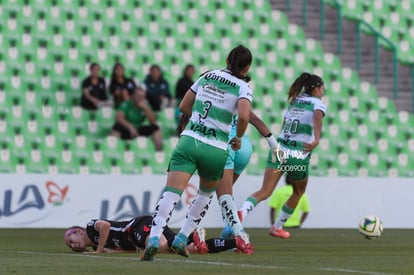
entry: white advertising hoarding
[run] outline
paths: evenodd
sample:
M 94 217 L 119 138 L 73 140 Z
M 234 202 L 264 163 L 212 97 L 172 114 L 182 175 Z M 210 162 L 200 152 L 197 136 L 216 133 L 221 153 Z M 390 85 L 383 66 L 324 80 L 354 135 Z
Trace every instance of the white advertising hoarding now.
M 37 228 L 62 228 L 74 225 L 84 225 L 92 218 L 119 220 L 126 220 L 138 215 L 151 214 L 165 185 L 166 176 L 142 175 L 138 176 L 118 175 L 0 175 L 0 228 L 18 228 L 22 227 Z M 310 215 L 304 226 L 314 228 L 355 228 L 362 216 L 369 214 L 379 215 L 386 228 L 414 228 L 414 220 L 411 212 L 414 207 L 414 183 L 413 179 L 393 178 L 339 178 L 311 177 L 307 191 L 311 207 Z M 174 212 L 170 222 L 170 227 L 180 227 L 189 205 L 196 194 L 198 187 L 198 178 L 194 177 L 190 182 Z M 234 196 L 239 208 L 246 197 L 260 188 L 262 177 L 252 176 L 241 176 L 235 187 Z M 266 200 L 260 204 L 244 222 L 245 227 L 269 227 L 270 223 L 268 204 Z M 222 227 L 221 212 L 215 198 L 202 224 L 206 227 Z M 285 184 L 281 180 L 280 187 Z

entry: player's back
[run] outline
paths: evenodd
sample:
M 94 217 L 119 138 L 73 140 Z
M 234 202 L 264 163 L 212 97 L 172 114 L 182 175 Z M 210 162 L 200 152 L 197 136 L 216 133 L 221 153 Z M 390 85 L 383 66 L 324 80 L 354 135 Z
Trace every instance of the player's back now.
M 319 98 L 313 97 L 305 94 L 299 96 L 288 105 L 288 109 L 284 117 L 284 126 L 277 140 L 282 143 L 283 147 L 295 150 L 295 149 L 302 150 L 304 142 L 309 143 L 314 140 L 314 134 L 313 129 L 314 125 L 313 121 L 314 115 L 314 111 L 318 109 L 326 113 L 326 107 Z
M 190 136 L 200 140 L 213 140 L 218 141 L 214 146 L 224 149 L 227 147 L 227 142 L 233 116 L 237 109 L 237 103 L 240 98 L 245 98 L 252 101 L 252 91 L 246 82 L 232 75 L 230 71 L 226 70 L 214 70 L 205 73 L 195 82 L 191 89 L 196 95 L 194 106 L 190 122 L 186 129 L 182 134 Z

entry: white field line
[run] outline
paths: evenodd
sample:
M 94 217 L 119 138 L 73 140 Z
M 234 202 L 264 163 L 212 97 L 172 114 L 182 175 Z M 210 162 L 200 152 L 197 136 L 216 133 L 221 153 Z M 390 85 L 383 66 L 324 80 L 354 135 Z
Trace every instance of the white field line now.
M 217 266 L 234 266 L 255 269 L 283 270 L 294 270 L 294 267 L 288 267 L 268 265 L 241 264 L 237 263 L 222 262 L 214 261 L 216 262 L 207 261 L 184 259 L 155 259 L 156 262 L 171 262 L 176 263 L 199 264 Z M 138 255 L 135 257 L 110 257 L 101 255 L 82 253 L 57 253 L 47 252 L 25 251 L 0 251 L 0 254 L 17 254 L 36 255 L 59 256 L 81 257 L 98 258 L 105 259 L 105 261 L 112 260 L 116 260 L 139 261 Z M 395 275 L 397 274 L 390 273 L 374 272 L 358 270 L 351 269 L 331 268 L 314 268 L 314 270 L 319 271 L 349 273 L 367 275 Z

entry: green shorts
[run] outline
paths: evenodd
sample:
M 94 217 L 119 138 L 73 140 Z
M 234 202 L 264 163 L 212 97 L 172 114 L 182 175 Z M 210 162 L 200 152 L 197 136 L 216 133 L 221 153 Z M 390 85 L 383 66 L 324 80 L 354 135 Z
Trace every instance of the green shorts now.
M 168 169 L 168 171 L 180 171 L 192 174 L 197 170 L 200 177 L 209 180 L 220 180 L 223 174 L 224 168 L 228 155 L 228 151 L 210 145 L 188 136 L 181 136 L 177 145 L 172 153 Z
M 272 162 L 272 154 L 270 151 L 269 154 L 267 162 L 267 168 L 271 168 L 285 172 L 290 179 L 295 180 L 301 180 L 309 176 L 309 166 L 310 156 L 306 157 L 305 159 L 301 159 L 292 157 L 287 158 L 286 162 L 282 164 L 281 164 L 279 160 L 277 158 L 275 163 Z

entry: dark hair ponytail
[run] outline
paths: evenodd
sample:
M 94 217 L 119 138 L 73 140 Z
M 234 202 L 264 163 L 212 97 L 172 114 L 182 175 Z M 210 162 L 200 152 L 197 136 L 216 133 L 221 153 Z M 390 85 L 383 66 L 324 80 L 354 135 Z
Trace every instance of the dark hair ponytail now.
M 317 87 L 319 87 L 324 84 L 322 79 L 317 75 L 304 72 L 294 81 L 289 90 L 288 95 L 288 101 L 289 103 L 296 99 L 300 94 L 302 92 L 302 88 L 304 88 L 304 93 L 311 95 L 313 89 Z
M 250 80 L 250 77 L 241 75 L 241 72 L 244 68 L 252 63 L 252 55 L 249 49 L 241 45 L 239 45 L 231 50 L 227 58 L 227 69 L 230 70 L 233 75 L 247 82 L 251 81 Z

